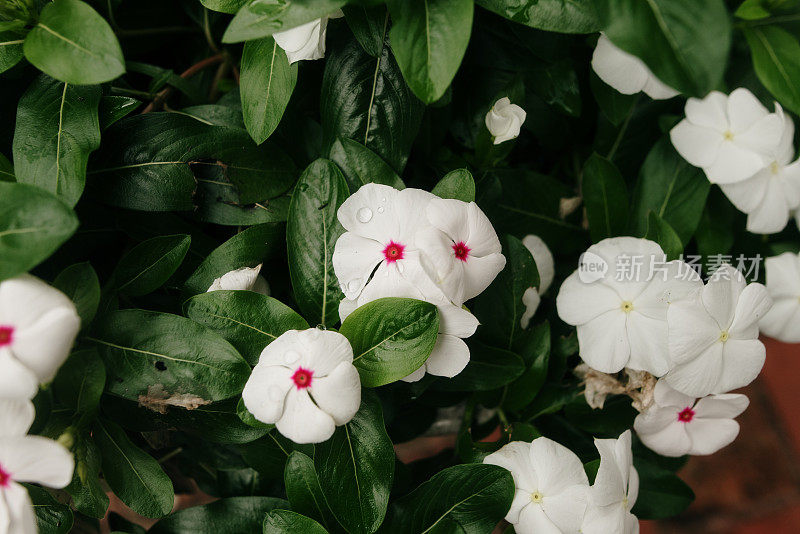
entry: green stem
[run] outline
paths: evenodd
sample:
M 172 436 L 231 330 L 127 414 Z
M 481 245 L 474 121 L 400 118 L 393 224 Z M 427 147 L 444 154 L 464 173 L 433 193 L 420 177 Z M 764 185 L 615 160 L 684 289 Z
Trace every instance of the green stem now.
M 626 117 L 610 150 L 607 156 L 608 161 L 612 161 L 615 154 L 622 140 L 630 122 L 635 110 L 637 103 L 638 105 L 639 96 L 637 96 L 632 105 Z

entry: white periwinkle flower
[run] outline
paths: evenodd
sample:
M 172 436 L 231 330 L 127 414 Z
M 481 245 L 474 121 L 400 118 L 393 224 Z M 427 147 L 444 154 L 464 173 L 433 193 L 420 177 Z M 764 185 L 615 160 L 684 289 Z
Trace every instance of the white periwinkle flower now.
M 272 35 L 275 41 L 286 53 L 290 64 L 303 60 L 316 60 L 324 57 L 326 46 L 326 32 L 329 19 L 342 17 L 341 10 L 333 14 L 281 32 L 277 32 Z
M 516 489 L 515 496 L 505 519 L 513 525 L 517 534 L 540 534 L 551 533 L 578 534 L 584 516 L 589 490 L 588 479 L 580 459 L 569 449 L 545 437 L 540 437 L 529 443 L 518 441 L 512 442 L 486 457 L 484 463 L 500 466 L 510 471 L 513 477 Z
M 793 143 L 794 127 L 792 119 L 781 112 L 784 118 L 784 131 L 780 142 L 768 154 L 766 166 L 751 177 L 741 182 L 721 185 L 721 189 L 737 208 L 748 215 L 747 222 L 747 230 L 754 233 L 770 234 L 779 232 L 786 226 L 792 211 L 800 205 L 800 160 L 792 162 L 795 154 Z
M 756 378 L 763 366 L 766 354 L 764 345 L 758 339 L 758 322 L 771 307 L 772 301 L 764 286 L 757 283 L 747 284 L 741 273 L 726 263 L 717 269 L 703 288 L 694 294 L 671 305 L 667 314 L 669 329 L 669 350 L 671 359 L 676 365 L 665 377 L 666 382 L 675 389 L 687 395 L 699 397 L 714 393 L 724 393 L 746 385 Z
M 343 425 L 352 419 L 360 406 L 361 392 L 359 375 L 353 364 L 352 346 L 344 336 L 336 332 L 313 328 L 303 331 L 289 330 L 270 343 L 264 350 L 243 391 L 242 396 L 246 408 L 260 421 L 270 424 L 274 423 L 281 434 L 297 443 L 319 443 L 331 438 L 336 426 Z
M 631 448 L 631 433 L 628 429 L 617 439 L 595 439 L 595 444 L 600 454 L 601 460 L 595 481 L 590 491 L 589 503 L 581 530 L 581 534 L 635 534 L 639 532 L 638 520 L 631 512 L 638 496 L 639 486 L 639 479 L 637 471 L 633 466 L 633 460 Z
M 509 97 L 503 97 L 496 102 L 486 115 L 485 122 L 487 128 L 494 138 L 493 143 L 496 145 L 518 137 L 522 126 L 526 118 L 526 113 L 524 109 L 517 105 L 511 103 Z
M 262 266 L 260 264 L 253 268 L 245 267 L 227 272 L 222 276 L 215 279 L 207 291 L 208 292 L 220 290 L 248 290 L 265 295 L 269 295 L 270 289 L 266 280 L 259 274 Z
M 80 319 L 73 303 L 65 294 L 29 274 L 0 282 L 0 398 L 32 398 L 36 393 L 39 383 L 50 382 L 67 357 L 80 327 Z
M 505 266 L 506 260 L 501 251 L 501 244 L 491 222 L 475 202 L 467 203 L 459 200 L 434 198 L 427 204 L 426 215 L 432 226 L 422 230 L 417 239 L 417 244 L 423 252 L 423 265 L 433 281 L 455 305 L 460 306 L 466 301 L 482 293 Z
M 737 394 L 712 395 L 699 399 L 677 392 L 662 379 L 655 385 L 654 396 L 654 403 L 644 412 L 638 415 L 634 422 L 634 429 L 644 445 L 663 456 L 676 457 L 687 455 L 708 455 L 716 452 L 734 441 L 739 432 L 739 424 L 733 420 L 747 408 L 749 401 L 745 395 Z
M 735 90 L 728 96 L 714 90 L 702 99 L 688 98 L 685 108 L 686 117 L 670 131 L 671 140 L 678 153 L 692 165 L 703 168 L 710 182 L 718 184 L 731 184 L 747 179 L 771 163 L 770 156 L 779 144 L 784 131 L 784 115 L 776 103 L 776 112 L 770 113 L 748 89 L 740 88 Z
M 603 81 L 621 93 L 630 95 L 642 91 L 655 100 L 672 98 L 680 93 L 660 81 L 638 57 L 628 53 L 614 45 L 605 35 L 601 33 L 594 51 L 591 64 L 594 71 Z
M 787 343 L 800 343 L 800 255 L 787 252 L 775 257 L 765 259 L 766 277 L 766 288 L 773 301 L 773 306 L 765 315 L 759 323 L 760 330 L 766 335 Z
M 593 369 L 606 373 L 615 373 L 626 367 L 646 371 L 656 376 L 663 376 L 671 367 L 667 343 L 667 311 L 671 302 L 686 295 L 702 284 L 697 274 L 683 262 L 677 261 L 666 262 L 666 256 L 659 245 L 649 240 L 630 237 L 617 237 L 603 240 L 589 248 L 582 256 L 579 268 L 564 281 L 557 297 L 557 310 L 561 319 L 577 328 L 581 358 Z
M 539 276 L 539 288 L 533 287 L 529 288 L 523 293 L 522 302 L 526 309 L 521 317 L 520 322 L 523 329 L 527 328 L 541 301 L 541 297 L 549 288 L 554 278 L 555 270 L 553 255 L 547 245 L 540 237 L 531 234 L 524 237 L 522 241 L 523 245 L 530 251 L 536 265 Z
M 74 468 L 74 460 L 70 452 L 57 442 L 40 436 L 30 436 L 26 435 L 34 419 L 34 407 L 28 400 L 0 400 L 0 534 L 33 534 L 37 532 L 37 524 L 31 500 L 26 489 L 21 483 L 34 483 L 58 489 L 65 487 L 71 482 Z

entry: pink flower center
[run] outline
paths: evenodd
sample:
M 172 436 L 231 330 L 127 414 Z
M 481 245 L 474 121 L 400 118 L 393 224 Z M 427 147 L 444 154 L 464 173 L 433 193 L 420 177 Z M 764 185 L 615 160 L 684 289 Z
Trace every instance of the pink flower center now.
M 0 487 L 7 487 L 9 486 L 11 481 L 12 481 L 11 474 L 4 470 L 4 469 L 2 465 L 0 465 Z
M 692 421 L 695 415 L 695 411 L 690 407 L 685 407 L 682 411 L 678 413 L 678 421 L 682 422 L 687 423 Z
M 464 262 L 466 262 L 468 258 L 469 253 L 471 250 L 463 241 L 457 243 L 453 245 L 454 254 L 456 258 Z
M 390 240 L 390 242 L 383 251 L 385 258 L 388 263 L 392 263 L 398 260 L 403 259 L 405 246 Z
M 293 380 L 298 390 L 306 388 L 310 386 L 312 382 L 313 376 L 313 371 L 299 367 L 292 376 L 292 380 Z
M 11 326 L 0 325 L 0 347 L 6 346 L 11 344 L 13 340 L 13 336 L 14 328 Z

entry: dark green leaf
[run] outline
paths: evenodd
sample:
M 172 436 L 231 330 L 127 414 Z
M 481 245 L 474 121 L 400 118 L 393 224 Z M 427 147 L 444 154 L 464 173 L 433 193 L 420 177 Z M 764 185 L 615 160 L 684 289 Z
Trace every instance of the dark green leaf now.
M 99 121 L 101 130 L 105 130 L 114 123 L 132 113 L 135 109 L 141 105 L 141 101 L 130 97 L 110 95 L 103 95 L 100 100 L 99 111 Z
M 12 182 L 16 181 L 14 174 L 14 169 L 11 163 L 4 155 L 0 154 L 0 181 Z
M 745 35 L 752 52 L 753 64 L 759 79 L 781 104 L 795 113 L 800 115 L 800 44 L 797 38 L 780 26 L 759 26 L 745 29 Z
M 85 435 L 79 436 L 74 448 L 76 465 L 72 481 L 65 489 L 72 498 L 76 510 L 83 514 L 99 519 L 106 515 L 110 500 L 99 478 L 99 474 L 101 467 L 101 459 L 99 450 L 93 439 L 87 432 Z
M 587 403 L 583 394 L 566 405 L 564 413 L 567 419 L 577 427 L 588 432 L 598 438 L 615 438 L 625 431 L 633 426 L 633 422 L 638 413 L 632 406 L 630 398 L 623 395 L 610 397 L 606 400 L 602 409 L 593 409 Z
M 62 83 L 45 75 L 41 75 L 33 81 L 19 102 L 14 137 L 13 152 L 17 181 L 36 185 L 57 195 L 72 207 L 76 204 L 84 189 L 88 157 L 100 144 L 100 133 L 98 113 L 101 92 L 98 86 L 78 86 Z
M 189 409 L 177 406 L 166 408 L 166 414 L 159 418 L 167 423 L 169 427 L 179 429 L 213 443 L 234 444 L 240 444 L 249 443 L 259 439 L 266 435 L 272 427 L 271 425 L 249 425 L 241 419 L 238 409 L 240 398 L 232 398 L 226 400 Z
M 380 5 L 371 7 L 355 5 L 349 5 L 342 8 L 348 25 L 356 38 L 366 52 L 376 58 L 380 56 L 382 52 L 384 42 L 384 38 L 389 20 L 389 16 L 385 6 Z
M 305 515 L 325 525 L 330 530 L 330 526 L 336 524 L 336 520 L 332 516 L 319 483 L 312 459 L 299 451 L 295 451 L 290 454 L 287 462 L 284 475 L 287 497 L 294 511 Z
M 290 206 L 286 234 L 289 268 L 295 299 L 302 312 L 313 321 L 323 325 L 334 325 L 339 321 L 338 306 L 343 295 L 333 268 L 332 259 L 335 243 L 344 230 L 337 218 L 337 211 L 349 195 L 348 187 L 342 174 L 334 163 L 328 160 L 318 159 L 310 164 L 304 172 L 295 188 Z
M 350 314 L 341 325 L 340 332 L 348 338 L 354 350 L 354 363 L 361 377 L 362 384 L 367 387 L 376 387 L 396 381 L 407 376 L 424 364 L 434 347 L 439 329 L 439 321 L 438 312 L 435 305 L 419 300 L 404 298 L 382 298 L 363 305 Z
M 445 379 L 438 382 L 441 389 L 448 391 L 487 391 L 501 387 L 518 378 L 525 370 L 524 362 L 520 356 L 510 351 L 489 346 L 473 341 L 470 345 L 470 361 L 464 370 L 456 376 L 450 379 Z
M 593 0 L 540 0 L 536 1 L 476 0 L 477 4 L 516 22 L 539 29 L 556 32 L 567 33 L 591 33 L 600 29 L 600 24 L 597 17 Z
M 61 291 L 71 299 L 76 306 L 83 327 L 89 326 L 95 315 L 100 301 L 100 287 L 98 277 L 90 263 L 86 262 L 71 265 L 58 274 L 53 282 L 53 286 Z
M 691 488 L 673 473 L 663 469 L 645 460 L 635 459 L 635 466 L 638 472 L 640 480 L 639 495 L 632 511 L 639 519 L 661 519 L 675 516 L 686 510 L 694 500 L 695 496 Z
M 62 504 L 57 501 L 43 488 L 36 486 L 26 484 L 25 487 L 29 494 L 32 503 L 36 518 L 38 530 L 39 534 L 68 534 L 72 529 L 74 519 L 73 514 L 69 506 Z
M 376 531 L 385 516 L 394 474 L 394 449 L 384 426 L 381 405 L 376 395 L 368 390 L 363 390 L 361 408 L 349 423 L 337 429 L 330 440 L 315 446 L 314 462 L 322 490 L 335 517 L 350 534 L 369 534 Z
M 56 0 L 45 5 L 34 28 L 30 31 L 25 40 L 24 51 L 26 58 L 36 67 L 57 79 L 72 84 L 95 84 L 113 80 L 125 72 L 124 61 L 120 46 L 113 31 L 106 21 L 89 5 L 78 0 Z
M 235 13 L 242 7 L 247 4 L 251 0 L 200 0 L 201 4 L 207 8 L 214 11 L 231 14 Z
M 442 198 L 448 198 L 461 200 L 465 202 L 471 202 L 475 200 L 475 183 L 472 174 L 466 169 L 457 169 L 450 172 L 441 179 L 432 190 L 432 193 Z
M 517 380 L 508 385 L 503 401 L 503 406 L 510 410 L 520 410 L 529 404 L 536 396 L 546 380 L 551 346 L 550 337 L 550 328 L 548 322 L 544 322 L 526 334 L 527 338 L 524 343 L 520 343 L 521 347 L 521 354 L 526 361 L 527 369 Z
M 234 497 L 220 500 L 210 504 L 192 507 L 175 513 L 154 525 L 148 532 L 152 534 L 227 534 L 260 533 L 265 514 L 274 509 L 287 507 L 288 503 L 282 499 L 271 497 Z
M 292 511 L 286 510 L 275 510 L 268 513 L 263 526 L 263 530 L 264 534 L 326 534 L 327 532 L 321 525 L 314 520 Z
M 47 192 L 32 185 L 4 182 L 0 182 L 0 258 L 0 280 L 12 277 L 30 270 L 48 257 L 65 241 L 74 233 L 78 225 L 78 220 L 74 213 L 64 202 Z
M 648 217 L 648 222 L 647 231 L 644 237 L 659 244 L 667 256 L 668 260 L 678 259 L 683 252 L 683 245 L 680 238 L 672 227 L 656 213 L 651 211 Z
M 255 416 L 248 410 L 244 404 L 243 399 L 239 399 L 236 406 L 236 412 L 240 420 L 246 425 L 253 428 L 266 430 L 268 432 L 275 427 L 275 425 L 263 423 L 255 418 Z
M 1 73 L 11 68 L 19 62 L 23 56 L 23 45 L 24 39 L 19 33 L 10 31 L 0 31 L 0 73 Z
M 223 43 L 232 43 L 267 37 L 277 32 L 290 29 L 334 13 L 345 4 L 347 0 L 295 0 L 291 2 L 280 3 L 260 0 L 252 0 L 238 11 L 228 27 L 223 37 Z
M 582 183 L 582 190 L 591 237 L 593 242 L 597 242 L 605 238 L 625 235 L 628 218 L 628 195 L 624 179 L 613 163 L 597 154 L 593 154 L 586 163 L 584 167 Z
M 53 384 L 54 391 L 60 402 L 68 406 L 77 412 L 90 413 L 94 412 L 98 405 L 105 386 L 106 376 L 106 370 L 100 357 L 95 349 L 84 349 L 72 353 L 60 369 Z
M 179 267 L 189 249 L 192 236 L 179 234 L 168 236 L 160 236 L 149 239 L 140 243 L 131 249 L 120 261 L 115 271 L 116 283 L 116 288 L 119 292 L 133 296 L 145 295 L 157 289 L 167 281 Z
M 616 126 L 620 126 L 623 122 L 633 111 L 638 95 L 625 95 L 603 82 L 593 71 L 590 76 L 590 87 L 602 112 L 611 123 Z
M 403 189 L 405 186 L 400 178 L 389 165 L 373 152 L 360 143 L 351 139 L 336 139 L 331 149 L 329 157 L 340 167 L 347 181 L 349 189 L 354 192 L 367 183 L 377 183 L 391 186 L 397 189 Z

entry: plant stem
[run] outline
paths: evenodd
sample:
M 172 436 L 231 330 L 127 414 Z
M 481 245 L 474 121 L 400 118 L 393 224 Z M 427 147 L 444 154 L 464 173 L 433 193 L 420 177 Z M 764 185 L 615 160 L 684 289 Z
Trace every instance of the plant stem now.
M 612 146 L 606 158 L 610 161 L 612 161 L 615 154 L 627 129 L 639 100 L 639 96 L 637 96 L 632 105 L 624 121 Z
M 208 67 L 216 64 L 224 60 L 224 56 L 220 53 L 209 57 L 193 65 L 183 72 L 180 77 L 185 79 L 190 77 Z M 154 99 L 141 113 L 144 114 L 152 111 L 163 103 L 172 91 L 173 87 L 167 87 L 158 93 Z

